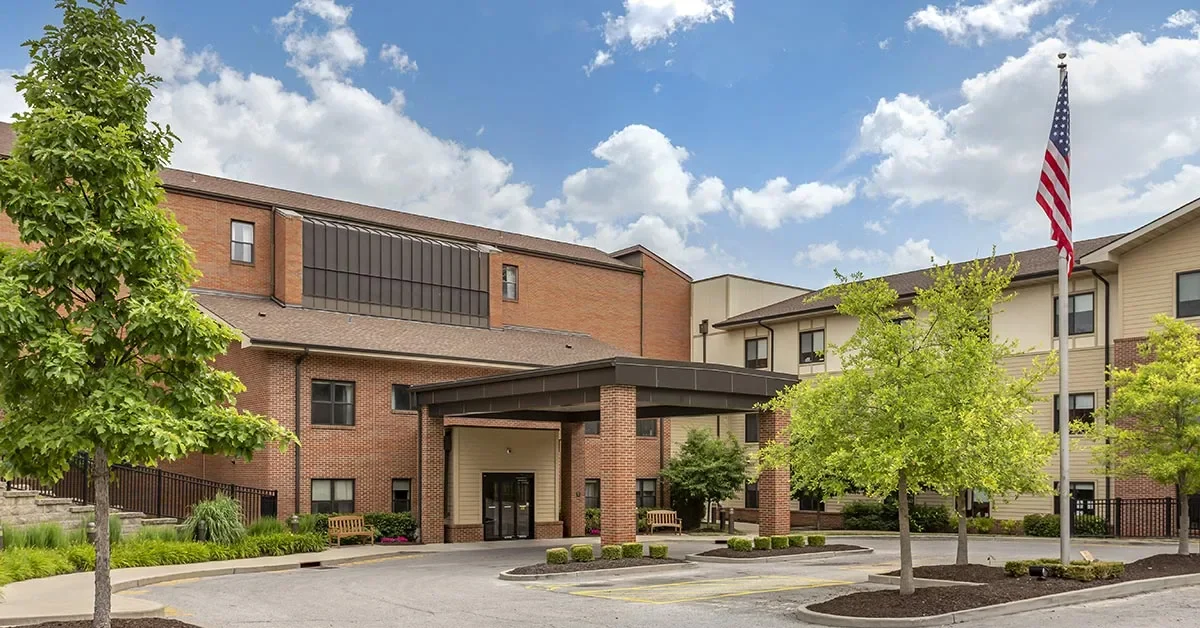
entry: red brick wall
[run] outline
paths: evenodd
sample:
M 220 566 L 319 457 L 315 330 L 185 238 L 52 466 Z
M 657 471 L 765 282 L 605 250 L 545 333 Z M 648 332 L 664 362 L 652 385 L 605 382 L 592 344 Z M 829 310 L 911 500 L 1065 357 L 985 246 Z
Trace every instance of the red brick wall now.
M 168 191 L 165 206 L 172 211 L 185 230 L 183 235 L 196 254 L 195 266 L 203 274 L 196 287 L 267 296 L 271 295 L 271 280 L 274 272 L 273 265 L 271 210 L 219 200 Z M 231 224 L 234 219 L 255 224 L 254 264 L 233 263 L 230 258 Z
M 641 258 L 644 271 L 644 310 L 643 330 L 645 341 L 644 356 L 659 359 L 690 361 L 690 336 L 691 287 L 690 282 L 668 268 L 651 256 L 642 254 Z
M 298 305 L 302 303 L 303 291 L 303 223 L 299 215 L 289 211 L 280 211 L 275 213 L 275 246 L 273 263 L 275 298 L 285 304 Z
M 602 386 L 600 391 L 601 433 L 601 534 L 603 544 L 621 543 L 635 541 L 636 535 L 634 452 L 636 437 L 636 388 L 631 386 Z M 616 490 L 612 487 L 625 487 Z
M 1173 487 L 1157 483 L 1145 476 L 1121 478 L 1116 476 L 1113 481 L 1113 496 L 1123 498 L 1175 498 L 1175 492 Z M 1138 352 L 1138 345 L 1146 341 L 1145 336 L 1135 338 L 1124 338 L 1115 340 L 1113 350 L 1113 365 L 1118 368 L 1130 368 L 1135 364 L 1144 362 Z

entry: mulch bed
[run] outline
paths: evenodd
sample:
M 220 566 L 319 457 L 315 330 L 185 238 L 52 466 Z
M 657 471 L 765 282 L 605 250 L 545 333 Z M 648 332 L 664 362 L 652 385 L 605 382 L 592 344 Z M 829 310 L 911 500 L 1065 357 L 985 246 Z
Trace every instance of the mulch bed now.
M 1187 574 L 1200 573 L 1200 555 L 1182 556 L 1171 554 L 1160 554 L 1127 564 L 1123 577 L 1110 580 L 1083 582 L 1054 578 L 1040 580 L 1026 576 L 1015 578 L 1006 577 L 1002 568 L 973 565 L 962 567 L 951 565 L 915 567 L 913 576 L 967 582 L 984 582 L 986 586 L 957 586 L 918 588 L 913 595 L 901 597 L 895 589 L 854 593 L 809 606 L 809 610 L 829 614 L 859 617 L 917 617 L 934 615 L 1122 582 Z
M 557 564 L 539 563 L 520 567 L 510 570 L 512 574 L 519 575 L 565 573 L 589 571 L 595 571 L 618 568 L 679 563 L 686 562 L 681 560 L 669 558 L 661 559 L 644 557 L 640 558 L 625 558 L 609 560 L 596 559 L 590 562 L 571 562 L 564 564 Z
M 197 626 L 171 619 L 159 618 L 145 618 L 141 619 L 114 619 L 110 622 L 113 628 L 198 628 Z M 43 623 L 29 626 L 26 628 L 91 628 L 92 623 L 89 619 L 85 621 L 62 621 Z
M 835 545 L 791 547 L 778 549 L 743 551 L 736 551 L 726 547 L 709 550 L 699 553 L 700 556 L 711 556 L 715 557 L 748 559 L 775 556 L 808 554 L 867 549 L 856 545 L 834 544 Z

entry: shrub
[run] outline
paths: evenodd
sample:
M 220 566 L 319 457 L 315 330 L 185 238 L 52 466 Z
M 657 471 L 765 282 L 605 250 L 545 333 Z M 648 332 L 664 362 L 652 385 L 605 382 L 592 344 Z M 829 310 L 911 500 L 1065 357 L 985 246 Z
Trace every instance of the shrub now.
M 5 542 L 5 547 L 16 548 L 61 549 L 84 541 L 76 534 L 69 534 L 57 523 L 43 523 L 21 528 L 12 527 L 7 525 L 3 526 L 3 531 Z
M 641 558 L 644 554 L 644 549 L 642 543 L 633 542 L 622 544 L 622 556 L 625 558 Z
M 649 527 L 647 514 L 651 508 L 642 507 L 637 509 L 637 528 L 639 532 L 650 532 Z
M 570 555 L 566 548 L 554 548 L 546 550 L 546 560 L 547 564 L 566 564 L 569 560 Z
M 1120 577 L 1124 573 L 1125 567 L 1124 563 L 1120 562 L 1113 562 L 1099 561 L 1092 564 L 1097 578 L 1098 579 L 1106 580 Z
M 728 548 L 735 551 L 744 552 L 752 551 L 754 548 L 753 540 L 743 537 L 733 537 L 727 540 L 727 544 Z
M 4 581 L 13 582 L 70 573 L 75 570 L 68 558 L 65 550 L 26 547 L 7 549 L 0 556 L 0 580 Z
M 1018 577 L 1028 575 L 1028 571 L 1031 566 L 1038 565 L 1047 567 L 1049 571 L 1048 577 L 1062 577 L 1063 567 L 1058 559 L 1043 558 L 1039 559 L 1011 561 L 1006 562 L 1004 568 L 1006 575 L 1013 577 Z
M 1096 579 L 1095 570 L 1091 565 L 1072 565 L 1065 566 L 1063 578 L 1085 582 L 1090 582 Z
M 648 548 L 650 558 L 657 559 L 665 559 L 668 555 L 668 546 L 664 544 L 651 544 Z
M 326 538 L 316 534 L 293 534 L 285 532 L 281 533 L 248 537 L 235 547 L 246 547 L 248 557 L 267 556 L 276 556 L 323 551 L 327 547 Z
M 806 544 L 804 535 L 797 534 L 793 534 L 787 536 L 790 547 L 802 547 Z
M 826 537 L 823 535 L 810 535 L 806 537 L 807 545 L 815 547 L 820 547 L 826 545 Z
M 1018 520 L 1003 520 L 999 521 L 1001 533 L 1007 535 L 1019 535 L 1023 533 L 1023 529 L 1022 522 Z
M 1107 523 L 1103 517 L 1095 515 L 1079 514 L 1075 516 L 1072 534 L 1076 536 L 1091 537 L 1099 537 L 1108 535 L 1108 528 Z
M 842 511 L 844 527 L 851 530 L 865 530 L 896 531 L 898 527 L 897 515 L 896 511 L 883 503 L 870 501 L 852 502 L 845 505 Z
M 114 546 L 122 540 L 123 532 L 123 525 L 121 519 L 115 514 L 110 516 L 108 529 L 110 546 Z M 95 521 L 94 513 L 90 513 L 81 519 L 79 528 L 69 535 L 73 543 L 87 543 L 87 524 Z
M 288 532 L 287 526 L 275 517 L 263 517 L 254 521 L 251 525 L 246 528 L 246 536 L 261 536 L 284 533 Z
M 941 533 L 956 531 L 957 522 L 952 522 L 951 518 L 952 512 L 947 507 L 938 505 L 937 506 L 914 504 L 910 509 L 910 530 L 916 532 Z M 898 527 L 898 523 L 894 522 L 892 524 Z
M 994 527 L 994 521 L 988 517 L 975 517 L 968 520 L 968 532 L 980 534 L 992 534 Z
M 179 531 L 173 525 L 163 526 L 145 526 L 140 529 L 133 539 L 135 541 L 145 541 L 149 540 L 164 541 L 181 541 Z
M 208 543 L 156 541 L 125 542 L 112 549 L 111 564 L 114 569 L 119 568 L 185 564 L 208 561 L 214 558 Z
M 570 555 L 572 560 L 578 562 L 591 562 L 594 558 L 594 551 L 592 545 L 588 544 L 575 544 L 570 547 Z
M 330 515 L 322 513 L 314 513 L 312 514 L 304 514 L 300 516 L 299 525 L 299 531 L 303 534 L 309 534 L 328 535 L 328 520 Z
M 1031 514 L 1025 516 L 1023 520 L 1023 529 L 1026 535 L 1037 537 L 1055 537 L 1059 536 L 1060 530 L 1060 518 L 1058 515 L 1044 514 Z
M 789 545 L 789 538 L 785 535 L 776 535 L 770 537 L 772 549 L 786 549 Z
M 758 536 L 754 537 L 753 544 L 755 550 L 767 550 L 771 548 L 771 538 L 764 536 Z
M 585 530 L 589 533 L 600 530 L 601 528 L 601 510 L 598 508 L 587 508 L 585 511 Z
M 90 571 L 95 569 L 95 550 L 93 545 L 87 544 L 78 544 L 70 547 L 65 550 L 65 555 L 68 561 L 71 565 L 74 571 Z
M 199 502 L 192 506 L 192 514 L 184 522 L 184 538 L 197 539 L 201 520 L 207 525 L 207 540 L 215 543 L 226 544 L 234 544 L 243 538 L 246 532 L 242 522 L 241 504 L 222 492 L 212 499 Z
M 623 548 L 619 545 L 604 545 L 601 549 L 601 559 L 606 560 L 614 560 L 622 558 L 623 553 Z
M 374 527 L 381 537 L 390 538 L 400 537 L 413 538 L 417 528 L 417 523 L 412 513 L 406 512 L 399 513 L 381 512 L 363 514 L 365 524 Z

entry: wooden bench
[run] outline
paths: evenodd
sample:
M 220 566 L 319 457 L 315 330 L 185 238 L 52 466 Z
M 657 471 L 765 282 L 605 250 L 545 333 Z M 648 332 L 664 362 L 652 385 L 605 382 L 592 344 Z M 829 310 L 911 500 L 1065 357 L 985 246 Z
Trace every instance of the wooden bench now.
M 335 541 L 339 547 L 343 537 L 368 537 L 372 546 L 377 533 L 375 528 L 366 524 L 363 516 L 353 515 L 345 515 L 328 518 L 328 534 L 331 541 Z
M 682 525 L 678 516 L 674 511 L 664 510 L 653 510 L 646 513 L 647 526 L 652 534 L 656 528 L 674 528 L 677 534 L 681 534 Z

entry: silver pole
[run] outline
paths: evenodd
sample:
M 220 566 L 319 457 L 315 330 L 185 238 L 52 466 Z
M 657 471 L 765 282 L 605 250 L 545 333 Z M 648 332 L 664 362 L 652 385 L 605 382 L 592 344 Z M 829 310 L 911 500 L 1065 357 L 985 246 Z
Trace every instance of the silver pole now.
M 1069 451 L 1070 447 L 1069 404 L 1070 391 L 1069 384 L 1069 364 L 1068 355 L 1069 333 L 1068 304 L 1069 291 L 1068 278 L 1069 271 L 1066 250 L 1060 250 L 1058 269 L 1058 331 L 1060 372 L 1059 377 L 1059 400 L 1058 404 L 1060 452 L 1059 504 L 1060 518 L 1060 561 L 1065 565 L 1070 564 L 1070 470 Z M 1065 53 L 1059 53 L 1059 87 L 1066 75 Z

